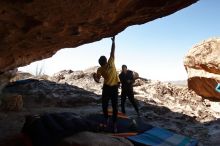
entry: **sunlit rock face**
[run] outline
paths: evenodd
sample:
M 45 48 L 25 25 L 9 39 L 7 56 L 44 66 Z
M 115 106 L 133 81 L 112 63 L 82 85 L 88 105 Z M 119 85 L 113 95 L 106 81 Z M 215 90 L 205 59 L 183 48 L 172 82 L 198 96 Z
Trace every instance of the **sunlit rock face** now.
M 99 40 L 103 38 L 112 36 L 122 31 L 128 26 L 138 24 L 142 24 L 173 13 L 196 2 L 197 0 L 137 0 L 103 0 L 101 1 L 95 0 L 21 0 L 2 0 L 0 3 L 0 71 L 1 72 L 21 66 L 26 65 L 34 61 L 50 57 L 58 51 L 59 49 L 69 47 L 74 47 Z
M 184 60 L 184 64 L 188 74 L 188 87 L 193 90 L 198 94 L 204 97 L 214 100 L 220 100 L 220 93 L 215 89 L 220 81 L 220 38 L 212 38 L 214 39 L 209 39 L 204 41 L 190 49 Z

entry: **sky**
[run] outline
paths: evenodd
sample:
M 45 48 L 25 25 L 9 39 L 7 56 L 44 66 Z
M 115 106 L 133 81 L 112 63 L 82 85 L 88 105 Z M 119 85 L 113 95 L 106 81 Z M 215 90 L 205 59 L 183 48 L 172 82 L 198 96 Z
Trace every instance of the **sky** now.
M 184 56 L 186 55 L 190 48 L 206 39 L 220 36 L 220 14 L 219 10 L 220 6 L 220 0 L 201 0 L 194 4 L 171 15 L 140 25 L 131 26 L 116 36 L 116 46 L 115 63 L 117 68 L 120 69 L 122 64 L 126 64 L 128 68 L 139 73 L 140 76 L 148 79 L 164 81 L 185 80 L 188 78 L 183 63 Z M 102 54 L 109 58 L 111 46 L 111 38 L 104 38 L 102 40 L 88 44 L 83 45 L 76 48 L 63 48 L 50 58 L 35 62 L 34 62 L 27 66 L 18 68 L 21 71 L 29 72 L 35 75 L 38 69 L 42 68 L 44 74 L 51 75 L 64 69 L 83 70 L 94 66 L 98 66 L 98 59 Z

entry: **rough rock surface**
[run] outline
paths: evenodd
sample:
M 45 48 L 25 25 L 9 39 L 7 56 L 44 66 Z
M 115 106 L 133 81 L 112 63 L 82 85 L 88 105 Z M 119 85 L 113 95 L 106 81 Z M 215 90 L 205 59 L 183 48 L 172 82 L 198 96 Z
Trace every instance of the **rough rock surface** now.
M 16 1 L 0 0 L 0 50 L 1 51 L 0 58 L 0 72 L 15 68 L 19 66 L 26 65 L 34 61 L 50 57 L 57 51 L 62 48 L 72 47 L 76 47 L 83 44 L 93 42 L 103 38 L 112 36 L 120 32 L 130 25 L 142 24 L 173 13 L 196 2 L 198 0 L 156 0 L 152 1 L 138 0 L 106 0 L 102 1 L 94 0 L 46 0 L 22 0 Z
M 81 88 L 75 86 L 71 86 L 67 84 L 60 84 L 53 82 L 45 80 L 27 79 L 28 80 L 23 80 L 15 82 L 13 82 L 5 87 L 2 92 L 3 94 L 10 95 L 10 94 L 15 95 L 22 95 L 23 97 L 24 107 L 40 107 L 45 106 L 50 107 L 48 106 L 63 107 L 71 107 L 75 106 L 91 104 L 94 102 L 98 102 L 99 96 L 91 92 L 85 90 Z
M 133 144 L 131 142 L 124 138 L 118 138 L 110 136 L 108 136 L 103 134 L 88 132 L 81 132 L 79 133 L 74 135 L 70 137 L 64 139 L 59 146 L 115 146 L 113 145 L 122 146 L 133 146 Z
M 99 66 L 96 66 L 89 68 L 83 71 L 82 71 L 63 70 L 59 72 L 54 74 L 53 76 L 49 78 L 49 80 L 62 84 L 66 83 L 70 85 L 75 85 L 88 91 L 93 92 L 97 94 L 101 94 L 102 92 L 102 91 L 98 89 L 101 89 L 103 85 L 102 82 L 104 81 L 102 77 L 101 79 L 101 83 L 96 83 L 94 82 L 92 74 L 97 71 L 98 67 Z M 142 78 L 139 79 L 138 78 L 134 84 L 134 86 L 140 86 L 146 83 L 149 80 Z M 120 73 L 119 69 L 118 71 L 117 70 L 118 74 Z M 135 74 L 137 75 L 136 71 Z
M 102 88 L 102 84 L 95 83 L 92 76 L 93 73 L 96 72 L 98 67 L 93 67 L 86 70 L 82 71 L 80 71 L 64 70 L 54 74 L 50 79 L 52 81 L 62 84 L 66 83 L 70 85 L 77 85 L 79 87 L 91 92 L 93 92 L 97 94 L 101 94 L 102 91 L 100 90 L 98 90 Z M 103 82 L 103 79 L 101 79 L 101 82 Z
M 32 78 L 35 77 L 33 75 L 27 72 L 24 72 L 18 71 L 15 76 L 12 80 L 12 81 L 21 80 Z
M 23 107 L 23 103 L 22 96 L 20 95 L 14 95 L 6 96 L 6 94 L 2 100 L 2 104 L 1 106 L 4 111 L 21 111 Z
M 188 87 L 193 90 L 198 94 L 204 97 L 214 100 L 220 100 L 220 93 L 215 90 L 216 87 L 219 82 L 220 84 L 220 38 L 212 38 L 214 39 L 210 39 L 206 40 L 190 49 L 188 53 L 185 57 L 184 62 L 185 67 L 188 74 Z
M 220 133 L 220 103 L 204 99 L 193 91 L 182 85 L 180 87 L 173 84 L 143 79 L 139 79 L 138 84 L 134 87 L 135 95 L 139 105 L 141 116 L 147 123 L 173 131 L 180 134 L 192 137 L 199 140 L 199 146 L 215 146 L 220 145 L 219 139 Z M 73 112 L 82 115 L 86 115 L 92 113 L 101 112 L 101 104 L 96 102 L 89 104 L 89 102 L 84 102 L 79 106 L 70 105 L 65 107 L 61 106 L 54 106 L 54 103 L 48 102 L 48 98 L 43 98 L 41 102 L 47 103 L 46 106 L 41 104 L 38 102 L 31 102 L 36 104 L 31 106 L 25 105 L 29 103 L 24 99 L 24 109 L 18 113 L 12 112 L 0 112 L 0 146 L 2 139 L 9 135 L 15 134 L 19 132 L 24 122 L 24 116 L 28 114 L 36 114 L 48 112 Z M 77 103 L 82 95 L 89 97 L 101 97 L 93 93 L 101 93 L 101 84 L 96 84 L 89 75 L 97 69 L 96 67 L 83 71 L 61 71 L 51 78 L 56 79 L 57 75 L 64 77 L 58 82 L 44 81 L 40 86 L 47 86 L 39 90 L 44 96 L 53 91 L 59 97 L 63 97 L 64 94 L 74 94 L 73 99 L 78 99 L 73 102 Z M 135 117 L 136 115 L 135 111 L 128 100 L 126 106 L 126 112 L 129 117 Z M 34 97 L 37 92 L 36 88 L 22 88 L 25 89 L 32 90 L 36 92 L 28 91 L 30 97 Z M 36 87 L 36 82 L 30 85 Z M 16 84 L 17 89 L 22 89 Z M 76 86 L 83 87 L 81 88 L 76 88 Z M 74 88 L 74 90 L 69 90 L 70 88 Z M 57 89 L 61 89 L 59 93 Z M 70 100 L 72 96 L 68 96 Z M 46 87 L 51 85 L 51 88 Z M 61 86 L 68 86 L 65 88 Z M 20 94 L 24 97 L 26 95 Z M 87 95 L 90 90 L 91 92 Z M 57 100 L 54 98 L 50 98 L 52 99 Z M 28 87 L 28 84 L 25 85 Z
M 157 126 L 172 130 L 178 133 L 196 138 L 200 141 L 199 146 L 204 146 L 208 145 L 212 146 L 212 142 L 216 144 L 217 139 L 208 139 L 213 136 L 217 137 L 220 130 L 219 117 L 220 119 L 220 103 L 207 100 L 198 95 L 193 91 L 188 89 L 187 87 L 182 84 L 178 86 L 167 82 L 167 83 L 140 78 L 141 79 L 136 80 L 134 89 L 135 93 L 135 97 L 139 104 L 141 110 L 142 116 L 146 117 L 146 121 L 151 124 Z M 78 86 L 89 91 L 93 92 L 97 94 L 101 94 L 101 90 L 102 84 L 95 83 L 92 78 L 91 74 L 98 69 L 94 67 L 83 71 L 74 71 L 66 70 L 57 73 L 50 79 L 54 81 L 59 77 L 63 77 L 57 82 L 62 83 L 66 83 L 71 85 Z M 130 116 L 134 116 L 135 112 L 133 108 L 129 102 L 127 102 L 127 106 Z
M 1 95 L 1 91 L 11 80 L 13 78 L 16 76 L 17 69 L 12 69 L 14 70 L 10 70 L 5 72 L 0 72 L 0 93 Z

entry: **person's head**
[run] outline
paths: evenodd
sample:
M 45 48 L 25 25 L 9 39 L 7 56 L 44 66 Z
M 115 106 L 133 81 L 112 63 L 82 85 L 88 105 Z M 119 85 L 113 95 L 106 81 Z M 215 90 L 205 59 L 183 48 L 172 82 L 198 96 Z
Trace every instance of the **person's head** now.
M 127 66 L 126 65 L 122 65 L 122 72 L 125 73 L 127 72 Z
M 103 65 L 107 64 L 107 58 L 105 56 L 101 56 L 98 61 L 101 66 L 105 66 Z

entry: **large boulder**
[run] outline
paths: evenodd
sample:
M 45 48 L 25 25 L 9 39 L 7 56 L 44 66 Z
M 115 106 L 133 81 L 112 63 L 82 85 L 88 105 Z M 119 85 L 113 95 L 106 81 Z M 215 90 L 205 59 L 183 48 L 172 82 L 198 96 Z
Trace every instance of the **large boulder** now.
M 93 92 L 100 95 L 102 92 L 101 87 L 102 89 L 103 84 L 95 82 L 92 76 L 93 73 L 96 72 L 98 67 L 94 67 L 87 69 L 83 71 L 80 71 L 64 70 L 54 74 L 50 79 L 51 81 L 56 82 L 60 84 L 62 84 L 66 83 L 70 85 L 76 86 L 84 89 L 88 91 Z M 103 78 L 102 77 L 101 82 L 103 82 Z
M 86 105 L 98 102 L 99 96 L 91 92 L 85 90 L 76 86 L 70 85 L 65 83 L 61 84 L 54 82 L 46 80 L 28 79 L 26 80 L 21 80 L 14 82 L 13 82 L 8 85 L 2 90 L 2 94 L 6 94 L 5 95 L 9 94 L 18 95 L 22 95 L 24 104 L 24 107 L 40 107 L 44 106 L 49 107 L 47 106 L 55 107 L 53 106 L 60 107 L 70 107 L 77 106 Z
M 184 60 L 184 65 L 188 74 L 188 88 L 194 90 L 198 95 L 214 100 L 220 100 L 220 93 L 215 90 L 215 89 L 220 81 L 220 38 L 212 38 L 214 39 L 209 39 L 204 41 L 190 49 Z
M 34 61 L 50 57 L 54 54 L 61 48 L 74 47 L 99 40 L 103 38 L 112 36 L 124 30 L 126 27 L 137 24 L 142 24 L 173 13 L 194 3 L 199 0 L 105 0 L 101 1 L 95 0 L 23 0 L 16 1 L 6 0 L 1 0 L 0 3 L 0 60 L 0 72 L 2 72 L 20 66 L 26 65 Z

